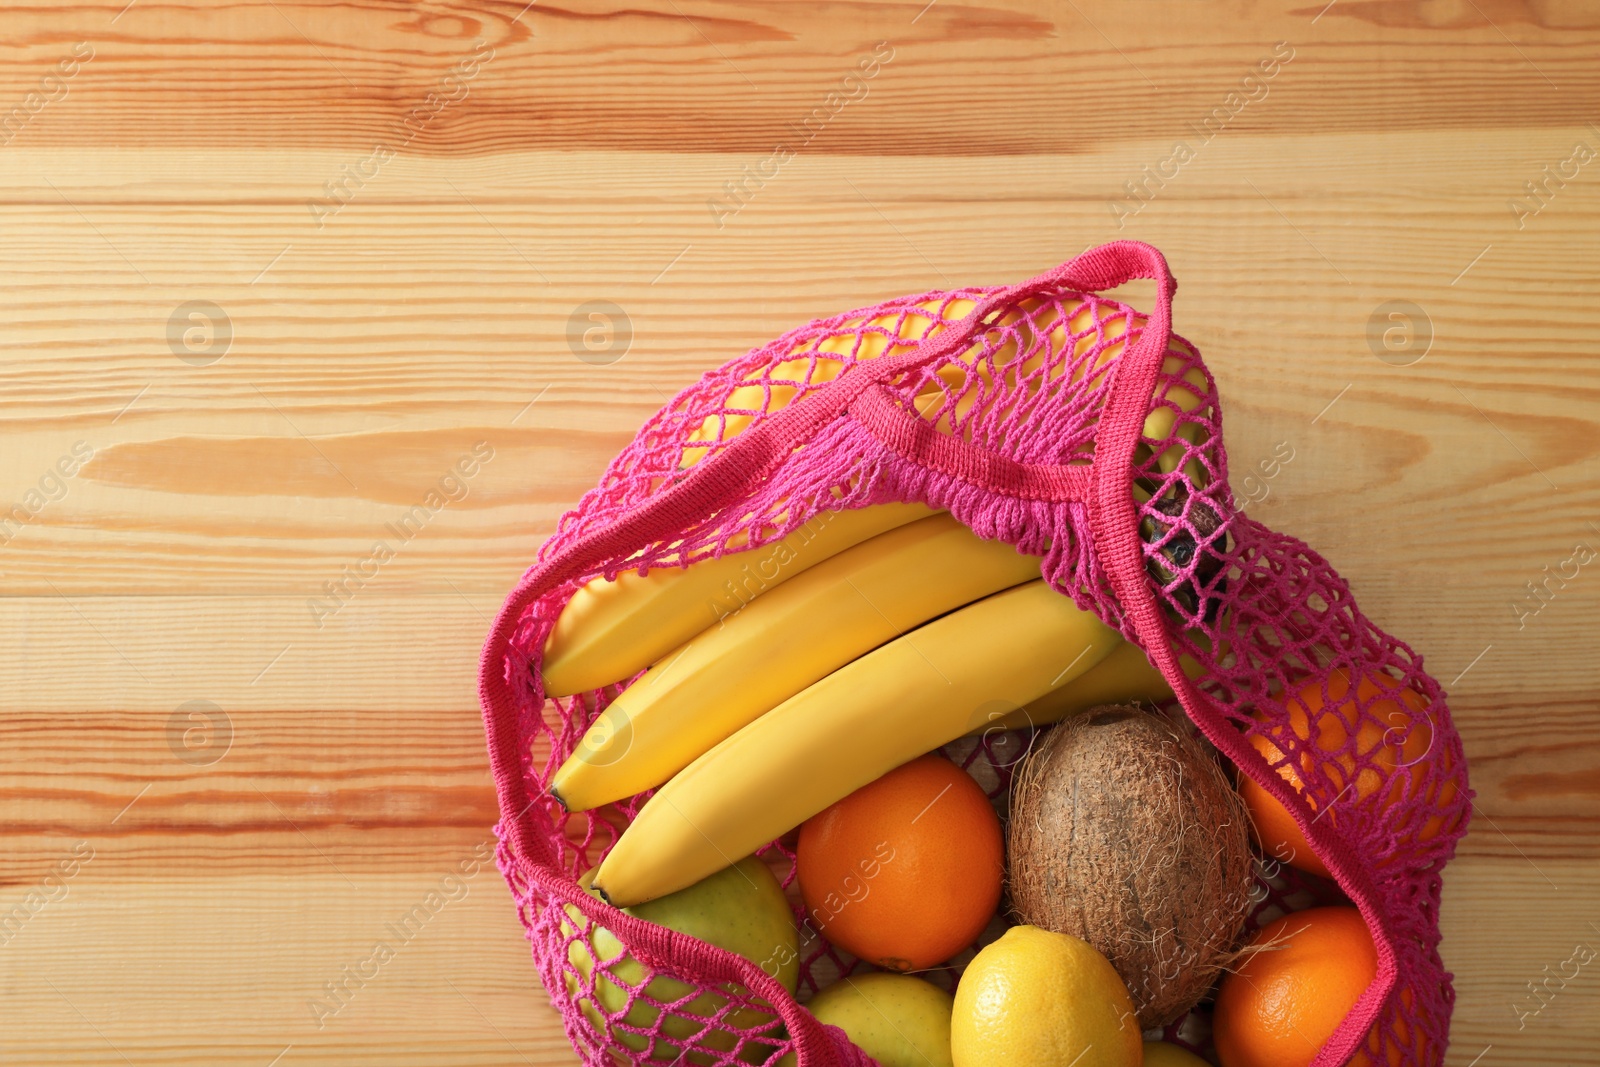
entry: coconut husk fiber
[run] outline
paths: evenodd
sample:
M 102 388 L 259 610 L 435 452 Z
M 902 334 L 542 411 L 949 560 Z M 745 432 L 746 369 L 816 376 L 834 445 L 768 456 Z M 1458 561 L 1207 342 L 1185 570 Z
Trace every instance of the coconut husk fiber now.
M 1049 730 L 1019 770 L 1012 792 L 1007 852 L 1011 908 L 1018 921 L 1082 938 L 1104 954 L 1126 982 L 1143 1030 L 1166 1025 L 1181 1017 L 1205 995 L 1234 954 L 1251 905 L 1252 865 L 1247 812 L 1214 755 L 1197 738 L 1161 716 L 1131 706 L 1105 706 L 1074 717 Z

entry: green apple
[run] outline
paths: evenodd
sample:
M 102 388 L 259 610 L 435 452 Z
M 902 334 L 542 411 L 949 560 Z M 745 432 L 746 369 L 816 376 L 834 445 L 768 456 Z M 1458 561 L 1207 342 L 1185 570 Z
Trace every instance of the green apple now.
M 883 1067 L 953 1067 L 950 1036 L 953 1010 L 953 996 L 926 981 L 904 974 L 867 973 L 839 980 L 819 992 L 806 1006 L 820 1022 L 842 1028 L 853 1042 Z M 796 1058 L 791 1053 L 780 1063 L 780 1067 L 793 1067 Z
M 760 1032 L 776 1041 L 783 1036 L 775 1015 L 746 1008 L 729 1012 L 717 1029 L 708 1029 L 708 1022 L 730 999 L 721 993 L 704 993 L 670 1011 L 658 1029 L 667 1040 L 651 1038 L 607 1024 L 604 1017 L 626 1011 L 625 1024 L 643 1029 L 653 1027 L 665 1006 L 694 992 L 689 984 L 664 976 L 654 977 L 629 1009 L 628 994 L 645 982 L 645 970 L 608 929 L 594 925 L 589 945 L 576 936 L 569 942 L 567 988 L 596 1029 L 637 1052 L 648 1052 L 651 1061 L 709 1063 L 711 1058 L 692 1049 L 734 1050 L 740 1038 L 735 1029 L 751 1033 L 768 1021 L 773 1025 Z M 793 994 L 799 977 L 798 936 L 790 906 L 777 879 L 760 859 L 749 857 L 680 891 L 622 910 L 626 913 L 702 940 L 750 959 Z M 771 1056 L 773 1046 L 747 1041 L 740 1057 L 757 1064 Z M 574 907 L 568 904 L 561 932 L 568 937 L 587 925 Z M 594 896 L 592 870 L 580 879 L 579 885 Z M 593 998 L 582 990 L 593 978 Z M 686 1056 L 676 1042 L 686 1043 L 691 1050 Z M 595 956 L 601 965 L 596 974 Z

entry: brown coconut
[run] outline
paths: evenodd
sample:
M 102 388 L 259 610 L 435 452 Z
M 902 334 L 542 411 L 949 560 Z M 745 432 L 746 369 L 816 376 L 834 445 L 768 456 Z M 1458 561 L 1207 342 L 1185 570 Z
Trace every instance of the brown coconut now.
M 1082 938 L 1104 954 L 1125 981 L 1143 1029 L 1164 1026 L 1180 1018 L 1201 999 L 1233 956 L 1252 902 L 1252 862 L 1246 809 L 1213 755 L 1195 737 L 1159 716 L 1131 706 L 1104 706 L 1071 718 L 1049 731 L 1020 768 L 1013 786 L 1007 848 L 1011 907 L 1018 921 Z

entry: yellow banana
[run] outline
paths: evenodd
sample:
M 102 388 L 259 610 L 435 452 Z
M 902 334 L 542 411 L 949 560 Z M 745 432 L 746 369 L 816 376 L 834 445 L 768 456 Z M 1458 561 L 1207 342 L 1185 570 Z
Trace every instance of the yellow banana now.
M 797 397 L 800 386 L 771 383 L 790 382 L 818 385 L 833 381 L 845 368 L 844 358 L 853 355 L 856 360 L 875 359 L 893 350 L 901 351 L 968 315 L 977 301 L 963 297 L 946 300 L 941 298 L 848 324 L 852 332 L 824 338 L 730 390 L 722 404 L 723 409 L 778 411 Z M 970 372 L 976 374 L 987 386 L 995 381 L 989 365 L 1000 368 L 1010 387 L 1042 365 L 1045 353 L 1058 353 L 1067 345 L 1068 331 L 1085 334 L 1074 343 L 1074 355 L 1080 355 L 1096 341 L 1088 302 L 1070 302 L 1042 347 L 1042 352 L 1017 365 L 1019 337 L 1025 349 L 1035 328 L 1029 316 L 1047 303 L 1043 298 L 1026 298 L 997 321 L 1018 328 L 979 368 L 970 367 L 983 348 L 980 334 L 958 360 L 941 366 L 938 373 L 945 386 L 929 383 L 920 396 L 938 400 L 944 389 L 960 392 Z M 709 415 L 690 435 L 680 466 L 687 468 L 701 460 L 717 442 L 730 440 L 749 426 L 753 416 L 743 414 Z M 1117 354 L 1130 321 L 1125 317 L 1105 321 L 1101 331 L 1111 341 L 1093 367 L 1078 368 L 1075 378 L 1089 374 Z M 1067 361 L 1058 360 L 1052 377 L 1067 369 Z M 968 396 L 966 408 L 976 399 Z
M 1023 555 L 1004 542 L 982 540 L 948 514 L 939 514 L 876 536 L 788 581 L 665 656 L 629 687 L 597 719 L 551 781 L 550 790 L 571 811 L 583 811 L 660 785 L 716 744 L 829 673 L 935 617 L 989 595 L 1039 577 L 1040 558 Z
M 1184 414 L 1192 413 L 1199 409 L 1206 394 L 1206 379 L 1197 367 L 1190 366 L 1166 393 L 1166 399 L 1177 406 Z M 1179 417 L 1175 411 L 1163 404 L 1153 409 L 1146 418 L 1141 436 L 1149 440 L 1160 441 L 1171 435 Z M 1181 444 L 1173 443 L 1157 459 L 1158 467 L 1164 474 L 1175 470 L 1187 451 Z M 1176 436 L 1194 446 L 1204 445 L 1203 430 L 1196 423 L 1186 422 L 1177 428 Z M 1206 485 L 1204 472 L 1196 460 L 1190 460 L 1185 466 L 1185 473 L 1196 487 Z M 1177 356 L 1168 356 L 1163 363 L 1163 372 L 1168 375 L 1177 374 L 1182 362 Z M 1180 341 L 1171 342 L 1176 347 L 1184 348 Z
M 626 680 L 760 593 L 873 536 L 936 513 L 921 504 L 883 504 L 847 511 L 822 511 L 785 538 L 756 550 L 746 550 L 695 562 L 685 568 L 665 567 L 640 575 L 633 570 L 620 574 L 615 581 L 594 580 L 578 590 L 563 610 L 546 642 L 541 671 L 547 696 L 564 696 Z
M 1172 699 L 1173 693 L 1162 675 L 1150 664 L 1143 651 L 1135 644 L 1124 642 L 1118 646 L 1101 662 L 1081 676 L 1055 688 L 1024 706 L 1011 711 L 997 710 L 992 721 L 975 729 L 973 733 L 1048 725 L 1098 705 L 1124 703 L 1135 701 L 1156 702 Z
M 1093 330 L 1093 310 L 1086 300 L 1068 304 L 1036 354 L 1018 362 L 1019 350 L 1030 348 L 1037 329 L 1032 316 L 1047 302 L 1038 297 L 1023 300 L 998 320 L 1016 330 L 989 358 L 977 363 L 982 347 L 981 333 L 957 360 L 945 363 L 938 370 L 939 381 L 926 384 L 914 404 L 925 417 L 936 417 L 936 427 L 947 433 L 977 402 L 979 389 L 967 389 L 969 378 L 977 378 L 988 394 L 996 384 L 996 370 L 1007 389 L 1016 389 L 1054 353 L 1060 353 L 1067 345 L 1069 328 L 1074 336 L 1072 359 L 1055 358 L 1044 383 L 1029 383 L 1033 390 L 1070 371 L 1074 380 L 1091 377 L 1121 352 L 1128 329 L 1144 325 L 1144 316 L 1126 315 L 1104 320 Z M 849 324 L 852 332 L 826 337 L 731 390 L 722 403 L 724 409 L 778 411 L 797 398 L 801 386 L 772 383 L 791 382 L 818 385 L 835 380 L 844 368 L 846 355 L 864 361 L 904 349 L 965 316 L 977 303 L 965 298 L 937 299 Z M 705 457 L 714 444 L 730 440 L 748 427 L 753 417 L 745 414 L 719 414 L 707 416 L 691 434 L 680 465 L 687 469 Z M 1206 384 L 1200 371 L 1190 367 L 1166 396 L 1186 414 L 1198 410 Z M 1163 404 L 1150 412 L 1142 436 L 1159 441 L 1171 434 L 1178 415 Z M 1170 473 L 1183 458 L 1183 446 L 1172 445 L 1157 460 L 1163 473 Z M 945 394 L 966 390 L 955 411 L 939 419 L 934 413 L 942 406 Z M 1204 444 L 1198 426 L 1187 422 L 1178 428 L 1178 436 L 1197 446 Z M 1102 338 L 1107 342 L 1092 364 L 1076 365 L 1079 357 Z M 1192 460 L 1185 470 L 1196 485 L 1204 484 L 1204 471 Z M 1163 370 L 1175 375 L 1181 363 L 1176 356 L 1166 358 Z
M 1001 706 L 990 714 L 990 721 L 973 729 L 970 735 L 980 735 L 993 730 L 1006 730 L 1049 725 L 1099 705 L 1139 701 L 1157 703 L 1172 699 L 1174 694 L 1170 686 L 1137 645 L 1126 641 L 1116 647 L 1104 660 L 1081 676 L 1050 691 L 1024 707 L 1008 710 Z M 1192 681 L 1204 675 L 1204 667 L 1191 655 L 1179 653 L 1179 666 Z M 1196 633 L 1191 636 L 1204 650 L 1210 651 L 1211 641 L 1204 634 Z M 1228 645 L 1221 645 L 1225 656 Z
M 986 720 L 986 708 L 1000 701 L 1019 707 L 1100 662 L 1121 640 L 1115 632 L 1040 579 L 1001 592 L 922 626 L 826 676 L 712 748 L 655 793 L 601 864 L 594 882 L 612 902 L 624 907 L 682 888 L 744 856 L 891 769 L 956 738 Z
M 887 352 L 891 343 L 918 340 L 944 326 L 936 300 L 914 308 L 861 321 L 859 335 L 850 333 L 827 337 L 795 353 L 744 384 L 734 387 L 722 401 L 722 409 L 776 411 L 788 406 L 800 392 L 799 385 L 769 384 L 781 381 L 817 385 L 835 380 L 845 367 L 844 359 L 853 353 L 856 359 L 874 359 Z M 754 417 L 745 414 L 709 415 L 691 434 L 680 465 L 686 469 L 705 457 L 713 444 L 733 438 L 746 429 Z M 968 299 L 950 302 L 946 315 L 960 319 L 976 304 Z

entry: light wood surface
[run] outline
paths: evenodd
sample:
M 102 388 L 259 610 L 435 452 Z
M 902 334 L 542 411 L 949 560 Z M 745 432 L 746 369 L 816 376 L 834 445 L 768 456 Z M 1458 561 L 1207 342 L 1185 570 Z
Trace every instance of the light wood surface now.
M 797 4 L 686 0 L 634 4 L 112 1 L 8 6 L 0 13 L 0 204 L 1 502 L 25 505 L 0 555 L 0 909 L 51 897 L 0 945 L 0 1047 L 14 1064 L 557 1064 L 573 1062 L 493 867 L 460 876 L 494 819 L 472 675 L 485 623 L 559 517 L 654 408 L 705 369 L 805 319 L 932 286 L 1013 282 L 1118 235 L 1157 243 L 1180 279 L 1176 328 L 1199 345 L 1221 382 L 1236 480 L 1285 441 L 1295 458 L 1257 488 L 1254 514 L 1309 541 L 1342 569 L 1373 619 L 1413 644 L 1450 691 L 1478 793 L 1478 818 L 1445 878 L 1443 951 L 1459 995 L 1449 1062 L 1457 1067 L 1595 1063 L 1600 1045 L 1600 970 L 1591 965 L 1518 1026 L 1534 983 L 1600 936 L 1600 561 L 1583 567 L 1532 617 L 1513 609 L 1582 542 L 1600 551 L 1599 160 L 1574 163 L 1575 144 L 1600 152 L 1600 16 L 1589 6 L 1530 0 L 1257 4 L 1164 0 Z M 335 1016 L 318 1020 L 310 1001 L 452 871 L 455 898 Z M 313 608 L 480 441 L 494 456 L 332 616 Z M 625 309 L 633 341 L 614 363 L 584 362 L 569 342 L 569 317 L 595 299 Z M 1422 308 L 1434 339 L 1420 362 L 1376 357 L 1369 319 L 1393 299 Z M 724 185 L 764 168 L 780 142 L 795 150 L 734 214 Z M 1293 53 L 1247 104 L 1227 97 L 1283 41 Z M 168 321 L 193 300 L 219 307 L 232 333 L 225 354 L 202 320 Z M 1148 166 L 1169 174 L 1138 211 L 1124 186 Z M 869 79 L 845 82 L 882 40 L 892 52 Z

